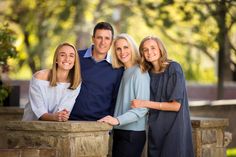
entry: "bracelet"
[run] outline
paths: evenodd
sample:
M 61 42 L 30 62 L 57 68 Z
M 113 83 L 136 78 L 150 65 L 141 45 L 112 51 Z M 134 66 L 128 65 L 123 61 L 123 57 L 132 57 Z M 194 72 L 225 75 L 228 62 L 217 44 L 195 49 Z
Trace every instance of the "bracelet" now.
M 120 124 L 119 120 L 117 119 L 119 118 L 116 118 L 118 122 L 119 123 L 115 126 L 119 126 Z
M 160 101 L 159 105 L 159 109 L 160 111 L 162 107 L 162 103 Z

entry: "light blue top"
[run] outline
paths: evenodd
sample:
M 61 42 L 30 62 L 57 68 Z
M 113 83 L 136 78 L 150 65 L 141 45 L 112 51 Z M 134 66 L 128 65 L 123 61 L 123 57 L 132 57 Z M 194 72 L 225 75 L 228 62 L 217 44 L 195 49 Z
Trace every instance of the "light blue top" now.
M 57 83 L 57 86 L 52 87 L 49 85 L 50 83 L 49 81 L 41 80 L 37 79 L 33 76 L 30 82 L 29 93 L 29 103 L 26 104 L 24 111 L 23 119 L 21 120 L 38 120 L 43 114 L 48 113 L 53 113 L 66 109 L 70 112 L 71 112 L 73 106 L 76 98 L 79 93 L 81 84 L 75 90 L 67 89 L 70 85 L 70 83 Z
M 147 115 L 148 109 L 146 108 L 137 108 L 133 109 L 132 110 L 130 101 L 134 99 L 149 100 L 150 96 L 150 78 L 148 73 L 142 73 L 138 65 L 136 65 L 132 67 L 125 70 L 120 84 L 115 110 L 114 116 L 119 120 L 120 124 L 120 125 L 113 127 L 116 129 L 126 130 L 137 131 L 141 131 L 145 130 L 145 126 L 147 119 Z

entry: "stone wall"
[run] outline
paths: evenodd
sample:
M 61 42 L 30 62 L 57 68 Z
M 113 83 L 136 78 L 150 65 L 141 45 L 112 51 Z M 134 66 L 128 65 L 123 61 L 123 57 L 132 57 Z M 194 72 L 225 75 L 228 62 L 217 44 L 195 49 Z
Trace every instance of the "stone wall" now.
M 23 154 L 31 151 L 39 154 L 40 150 L 48 150 L 48 154 L 53 153 L 58 157 L 78 157 L 82 156 L 97 157 L 104 157 L 108 155 L 109 143 L 109 135 L 108 133 L 111 128 L 111 126 L 102 123 L 94 122 L 72 121 L 66 122 L 57 122 L 35 121 L 30 122 L 16 121 L 5 121 L 3 115 L 9 119 L 14 119 L 18 117 L 9 118 L 5 112 L 9 112 L 10 115 L 14 115 L 12 110 L 8 108 L 2 108 L 0 113 L 2 118 L 0 122 L 0 154 L 7 153 Z M 193 138 L 195 155 L 197 157 L 224 157 L 226 154 L 226 148 L 231 139 L 226 136 L 225 130 L 230 123 L 226 118 L 211 118 L 191 117 L 191 119 L 193 130 L 192 134 Z M 18 113 L 22 113 L 22 109 L 19 110 L 14 110 Z M 40 156 L 36 154 L 35 157 L 42 157 Z M 143 157 L 147 156 L 144 153 Z M 3 156 L 7 157 L 11 156 Z
M 10 121 L 1 124 L 3 129 L 5 130 L 1 137 L 2 141 L 6 141 L 0 147 L 1 149 L 8 148 L 8 149 L 21 148 L 23 149 L 30 148 L 44 149 L 51 148 L 58 150 L 57 157 L 104 157 L 108 155 L 109 130 L 111 130 L 111 126 L 103 123 L 93 122 L 72 121 L 64 122 L 33 121 L 29 122 L 21 121 Z
M 3 123 L 8 121 L 21 120 L 23 115 L 23 111 L 24 109 L 17 107 L 0 107 L 0 139 L 3 139 L 1 138 L 5 137 L 5 129 L 3 127 Z M 7 147 L 3 147 L 7 145 L 6 141 L 4 140 L 0 140 L 0 148 L 5 148 Z M 6 151 L 5 149 L 5 153 L 8 153 L 13 154 L 13 152 L 9 150 L 10 151 Z M 15 153 L 17 153 L 16 151 Z
M 20 120 L 21 120 L 24 112 L 24 109 L 23 108 L 15 107 L 0 107 L 0 122 L 5 121 Z
M 228 144 L 231 141 L 226 141 L 225 129 L 228 125 L 229 123 L 227 119 L 211 118 L 191 117 L 191 121 L 193 130 L 192 134 L 193 138 L 195 157 L 225 157 L 226 155 L 226 148 Z
M 0 157 L 56 157 L 58 156 L 57 151 L 56 149 L 48 148 L 20 148 L 22 149 L 18 148 L 14 148 L 16 149 L 0 149 Z
M 232 140 L 228 147 L 229 148 L 236 148 L 236 127 L 235 123 L 236 115 L 236 100 L 221 100 L 217 101 L 199 101 L 190 103 L 190 110 L 191 116 L 204 117 L 209 117 L 213 118 L 216 117 L 221 118 L 225 118 L 229 120 L 229 126 L 225 128 L 226 131 L 232 133 Z

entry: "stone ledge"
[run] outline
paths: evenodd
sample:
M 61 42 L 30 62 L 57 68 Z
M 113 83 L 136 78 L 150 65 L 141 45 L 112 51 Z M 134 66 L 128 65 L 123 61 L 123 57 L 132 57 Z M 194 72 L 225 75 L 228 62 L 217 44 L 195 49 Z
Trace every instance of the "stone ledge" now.
M 218 118 L 211 118 L 195 117 L 191 117 L 191 121 L 193 129 L 194 128 L 208 128 L 223 127 L 223 128 L 229 126 L 229 121 L 228 119 Z
M 226 99 L 228 100 L 224 99 L 226 100 L 207 100 L 193 101 L 189 101 L 189 104 L 190 108 L 205 106 L 215 107 L 216 106 L 235 106 L 236 104 L 236 99 Z
M 55 149 L 58 151 L 58 157 L 103 157 L 107 156 L 108 152 L 109 138 L 109 132 L 112 128 L 110 125 L 103 123 L 87 121 L 75 121 L 61 122 L 39 121 L 10 121 L 1 123 L 2 131 L 0 129 L 0 139 L 3 141 L 0 141 L 0 148 L 8 148 L 12 149 L 19 148 L 25 148 L 32 147 L 36 149 L 39 148 L 46 148 L 44 147 Z
M 23 116 L 24 110 L 23 108 L 15 107 L 0 107 L 0 114 L 22 114 Z
M 23 108 L 15 107 L 5 107 L 1 106 L 0 109 L 0 121 L 1 123 L 7 121 L 17 120 L 21 120 L 23 115 L 24 110 Z
M 105 131 L 113 129 L 111 128 L 113 127 L 109 125 L 104 123 L 100 123 L 93 121 L 75 121 L 61 122 L 41 121 L 9 121 L 7 122 L 3 122 L 5 127 L 5 130 L 10 130 L 25 131 L 29 131 L 56 132 L 71 132 L 69 133 L 78 132 L 88 132 Z

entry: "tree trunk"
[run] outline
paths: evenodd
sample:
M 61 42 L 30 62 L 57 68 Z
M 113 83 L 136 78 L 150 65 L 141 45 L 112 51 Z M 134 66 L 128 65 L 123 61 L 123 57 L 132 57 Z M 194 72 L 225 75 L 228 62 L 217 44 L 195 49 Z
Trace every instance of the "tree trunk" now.
M 217 99 L 223 99 L 224 97 L 224 90 L 225 72 L 225 68 L 227 68 L 226 65 L 226 56 L 227 48 L 227 37 L 226 18 L 226 4 L 225 0 L 222 0 L 218 3 L 217 8 L 217 16 L 215 16 L 217 23 L 219 27 L 219 32 L 217 36 L 218 44 L 219 48 L 218 57 L 218 83 L 217 88 L 218 86 L 217 93 Z M 228 70 L 230 69 L 226 69 Z
M 230 66 L 232 65 L 230 57 L 231 57 L 230 54 L 230 48 L 229 41 L 228 32 L 228 28 L 226 28 L 226 32 L 225 36 L 224 47 L 225 58 L 224 59 L 225 63 L 224 70 L 224 82 L 231 81 L 229 82 L 233 81 L 233 71 Z

